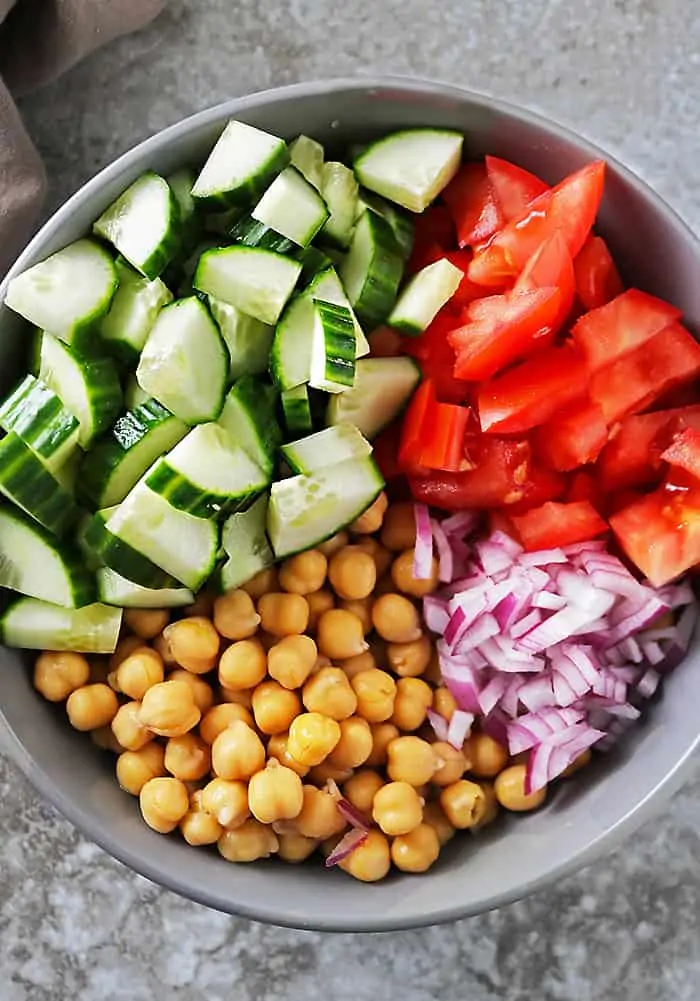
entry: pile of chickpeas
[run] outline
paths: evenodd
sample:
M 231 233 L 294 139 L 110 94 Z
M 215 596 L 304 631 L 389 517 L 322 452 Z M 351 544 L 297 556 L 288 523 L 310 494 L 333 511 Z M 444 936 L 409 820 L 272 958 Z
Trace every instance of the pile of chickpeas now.
M 167 610 L 124 610 L 124 631 L 111 658 L 88 658 L 78 653 L 42 652 L 35 663 L 34 685 L 47 700 L 64 703 L 70 724 L 116 755 L 116 777 L 123 790 L 137 798 L 145 823 L 163 835 L 177 830 L 191 846 L 216 845 L 222 857 L 232 862 L 248 862 L 274 855 L 298 864 L 317 851 L 328 857 L 349 827 L 337 804 L 341 795 L 368 819 L 367 839 L 338 864 L 359 881 L 379 881 L 394 867 L 410 874 L 428 871 L 457 830 L 481 828 L 495 819 L 500 807 L 521 813 L 542 805 L 547 790 L 524 794 L 525 763 L 486 734 L 473 732 L 460 749 L 437 739 L 426 719 L 430 707 L 449 720 L 457 706 L 441 679 L 433 642 L 421 622 L 420 599 L 438 587 L 436 561 L 427 580 L 413 578 L 415 523 L 412 503 L 389 504 L 383 493 L 359 519 L 327 542 L 265 570 L 237 589 L 216 597 L 205 593 L 177 619 Z

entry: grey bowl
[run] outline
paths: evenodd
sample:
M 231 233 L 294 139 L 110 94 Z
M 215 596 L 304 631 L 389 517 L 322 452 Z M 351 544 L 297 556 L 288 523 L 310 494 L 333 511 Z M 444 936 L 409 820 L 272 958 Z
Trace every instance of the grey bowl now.
M 669 681 L 645 720 L 613 755 L 561 789 L 545 809 L 532 816 L 507 820 L 476 839 L 461 837 L 452 842 L 432 872 L 422 876 L 397 876 L 377 885 L 361 885 L 338 871 L 326 872 L 319 865 L 296 867 L 275 863 L 229 865 L 211 851 L 192 849 L 176 838 L 153 834 L 139 818 L 136 801 L 118 790 L 110 757 L 97 751 L 85 736 L 72 732 L 61 714 L 35 695 L 24 660 L 17 652 L 0 649 L 0 714 L 11 753 L 32 783 L 83 833 L 134 870 L 183 895 L 220 910 L 280 925 L 338 931 L 380 931 L 428 925 L 486 911 L 542 888 L 610 850 L 653 813 L 662 799 L 681 785 L 700 736 L 700 666 L 697 646 Z M 287 137 L 302 131 L 338 148 L 401 126 L 439 125 L 464 130 L 470 155 L 488 153 L 511 158 L 552 182 L 603 153 L 588 142 L 530 112 L 449 86 L 414 80 L 387 78 L 321 82 L 284 88 L 227 102 L 174 125 L 130 151 L 91 180 L 50 219 L 13 267 L 10 276 L 78 237 L 113 199 L 147 167 L 164 173 L 186 162 L 202 160 L 227 119 L 233 116 Z M 682 307 L 690 328 L 700 331 L 700 244 L 670 208 L 628 170 L 606 156 L 610 168 L 599 226 L 630 281 Z M 22 327 L 7 309 L 0 307 L 0 390 L 7 391 L 22 365 Z

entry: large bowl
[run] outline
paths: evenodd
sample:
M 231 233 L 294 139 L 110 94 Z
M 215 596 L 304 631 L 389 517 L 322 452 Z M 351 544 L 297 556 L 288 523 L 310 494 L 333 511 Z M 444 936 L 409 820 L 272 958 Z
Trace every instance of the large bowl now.
M 681 784 L 700 736 L 700 661 L 697 643 L 648 713 L 616 752 L 561 789 L 544 809 L 531 816 L 508 819 L 477 838 L 456 837 L 432 871 L 422 876 L 395 876 L 370 887 L 316 864 L 297 867 L 271 862 L 242 865 L 227 864 L 214 851 L 189 848 L 180 838 L 155 835 L 140 819 L 136 801 L 118 790 L 113 760 L 68 726 L 63 713 L 36 696 L 22 654 L 0 649 L 0 718 L 5 724 L 11 752 L 30 781 L 87 836 L 136 871 L 181 894 L 223 911 L 296 928 L 379 931 L 421 926 L 483 912 L 544 887 L 616 846 Z M 135 147 L 92 179 L 49 220 L 11 270 L 13 275 L 78 237 L 116 196 L 147 167 L 165 173 L 184 163 L 202 161 L 228 118 L 235 117 L 288 138 L 304 131 L 333 148 L 407 126 L 443 126 L 464 131 L 470 155 L 489 153 L 510 158 L 553 182 L 603 153 L 588 142 L 530 112 L 449 86 L 405 79 L 386 78 L 331 81 L 293 86 L 233 100 L 184 120 Z M 690 328 L 700 331 L 700 244 L 673 211 L 631 172 L 606 156 L 610 167 L 599 225 L 629 281 L 682 307 Z M 0 390 L 7 391 L 23 364 L 24 329 L 11 312 L 0 306 Z

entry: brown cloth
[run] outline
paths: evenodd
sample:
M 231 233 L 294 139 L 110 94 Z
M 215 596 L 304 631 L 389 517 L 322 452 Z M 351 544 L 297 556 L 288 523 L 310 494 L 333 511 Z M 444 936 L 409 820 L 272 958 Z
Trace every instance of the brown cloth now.
M 25 129 L 12 97 L 51 81 L 90 52 L 119 36 L 141 27 L 150 21 L 163 6 L 164 0 L 0 0 L 0 279 L 24 244 L 38 215 L 46 185 L 46 178 L 42 162 Z

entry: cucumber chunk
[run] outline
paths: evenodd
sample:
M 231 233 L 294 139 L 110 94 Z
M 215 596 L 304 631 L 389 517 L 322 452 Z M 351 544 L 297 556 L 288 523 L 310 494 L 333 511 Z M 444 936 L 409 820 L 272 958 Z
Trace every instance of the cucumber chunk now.
M 373 448 L 353 424 L 344 422 L 298 440 L 282 445 L 280 451 L 293 473 L 302 474 L 312 474 L 329 466 L 371 454 Z
M 307 181 L 320 191 L 322 183 L 322 173 L 325 156 L 323 146 L 308 136 L 300 135 L 289 145 L 290 163 L 304 176 Z
M 63 651 L 100 654 L 109 654 L 115 651 L 121 626 L 122 610 L 98 603 L 90 604 L 78 609 L 70 609 L 31 597 L 23 597 L 11 602 L 0 616 L 0 641 L 8 646 L 29 649 Z
M 280 173 L 265 192 L 251 213 L 252 217 L 301 246 L 308 246 L 329 218 L 329 211 L 324 200 L 314 186 L 310 184 L 295 167 L 290 166 Z
M 132 410 L 151 399 L 150 395 L 143 390 L 139 385 L 135 373 L 128 376 L 124 385 L 124 405 L 127 410 Z
M 232 120 L 228 123 L 209 156 L 194 184 L 192 195 L 195 200 L 213 208 L 250 204 L 286 165 L 289 159 L 289 153 L 283 140 L 268 133 L 239 121 Z
M 59 537 L 67 534 L 78 517 L 78 509 L 71 495 L 65 490 L 40 459 L 13 430 L 0 441 L 0 492 L 51 533 Z
M 347 422 L 355 425 L 364 436 L 371 440 L 398 416 L 408 403 L 421 377 L 420 369 L 412 358 L 401 356 L 396 357 L 360 359 L 356 364 L 355 381 L 352 389 L 331 398 L 327 410 L 326 421 L 329 426 Z
M 429 325 L 443 306 L 450 300 L 457 290 L 464 276 L 463 272 L 444 258 L 428 265 L 411 278 L 401 292 L 387 321 L 389 325 L 409 335 L 416 336 L 423 332 Z
M 145 278 L 126 264 L 118 261 L 119 286 L 112 302 L 110 309 L 100 322 L 99 332 L 108 349 L 118 359 L 131 366 L 135 366 L 148 336 L 161 308 L 173 300 L 172 294 L 159 277 L 152 280 Z
M 285 427 L 290 435 L 312 431 L 313 423 L 307 384 L 303 384 L 291 389 L 282 391 L 280 398 L 284 417 Z
M 229 353 L 229 369 L 227 382 L 230 383 L 245 375 L 256 375 L 267 371 L 269 356 L 275 328 L 212 296 L 207 296 L 210 311 L 218 327 Z
M 229 432 L 250 458 L 271 481 L 274 468 L 276 453 L 282 439 L 281 431 L 276 418 L 277 391 L 267 384 L 250 376 L 243 376 L 236 382 L 227 395 L 218 423 Z
M 343 164 L 331 161 L 323 165 L 322 172 L 321 193 L 329 211 L 329 216 L 322 230 L 322 235 L 341 248 L 348 248 L 359 211 L 359 186 L 352 170 Z
M 301 263 L 283 255 L 258 248 L 236 245 L 231 247 L 214 249 L 204 252 L 199 261 L 193 283 L 195 288 L 237 307 L 242 311 L 268 324 L 276 323 L 293 290 L 301 271 Z
M 268 225 L 251 216 L 247 215 L 237 221 L 230 231 L 231 242 L 245 246 L 268 250 L 276 253 L 294 255 L 300 251 L 299 245 L 289 238 L 276 231 Z
M 350 311 L 345 307 L 314 299 L 315 314 L 310 378 L 309 383 L 312 387 L 330 393 L 340 393 L 351 387 L 354 381 L 356 349 L 354 327 Z
M 410 218 L 395 205 L 372 192 L 361 190 L 360 195 L 360 211 L 372 211 L 381 216 L 389 223 L 402 258 L 407 261 L 411 255 L 414 241 L 414 225 Z
M 55 393 L 32 375 L 27 375 L 0 407 L 0 428 L 7 432 L 14 431 L 44 463 L 49 470 L 55 472 L 74 454 L 78 444 L 79 430 L 79 420 L 68 411 Z
M 218 574 L 218 583 L 221 590 L 226 591 L 237 588 L 259 572 L 273 564 L 274 558 L 265 531 L 269 497 L 266 493 L 259 498 L 245 511 L 235 513 L 228 518 L 222 529 L 222 546 L 228 557 Z
M 403 271 L 404 263 L 400 254 L 390 224 L 374 212 L 365 212 L 360 217 L 354 231 L 348 255 L 341 268 L 340 276 L 349 299 L 354 308 L 361 323 L 371 331 L 385 321 L 395 302 Z
M 413 212 L 422 213 L 456 174 L 460 166 L 464 135 L 455 131 L 424 128 L 396 132 L 368 145 L 354 160 L 355 174 L 362 185 Z
M 142 553 L 118 536 L 107 529 L 107 523 L 119 510 L 119 505 L 99 511 L 80 526 L 77 535 L 77 543 L 89 567 L 96 570 L 103 564 L 128 580 L 147 588 L 166 588 L 175 585 L 172 576 Z
M 96 573 L 98 596 L 102 603 L 123 608 L 142 608 L 153 609 L 182 607 L 193 603 L 195 599 L 193 592 L 186 588 L 145 588 L 126 579 L 107 567 L 100 567 Z

